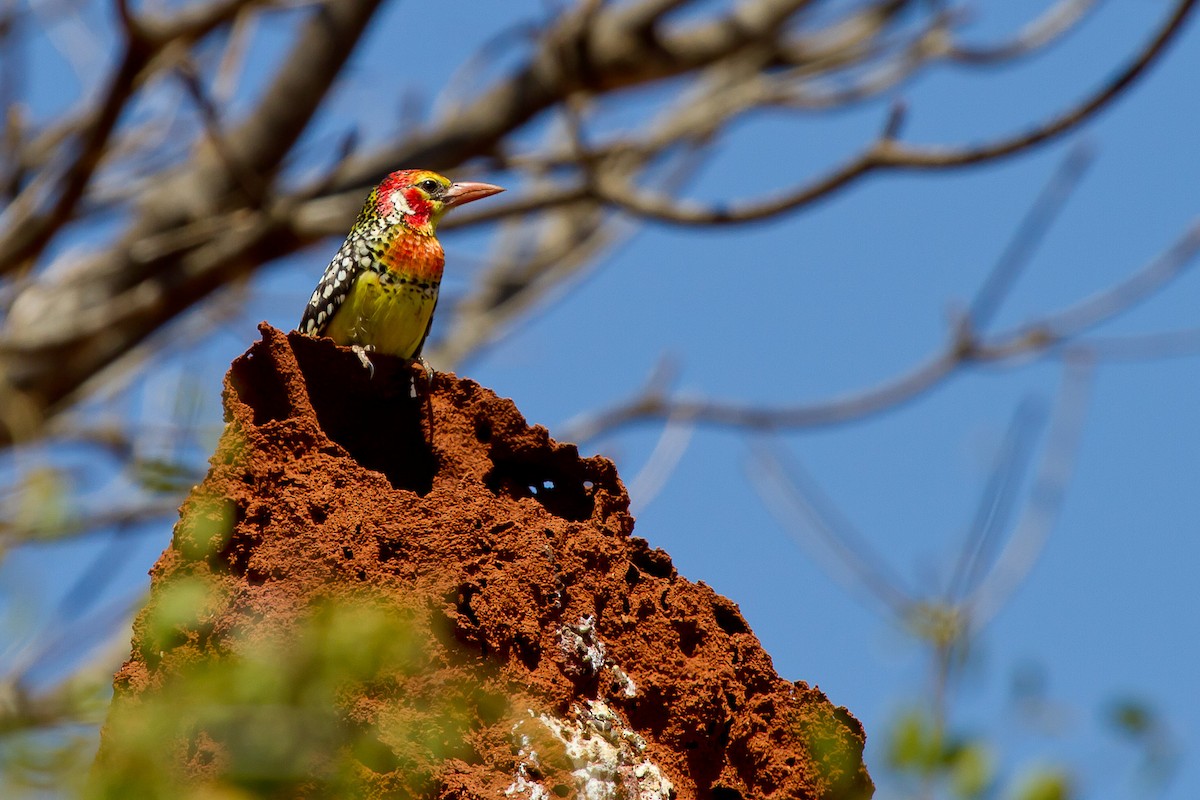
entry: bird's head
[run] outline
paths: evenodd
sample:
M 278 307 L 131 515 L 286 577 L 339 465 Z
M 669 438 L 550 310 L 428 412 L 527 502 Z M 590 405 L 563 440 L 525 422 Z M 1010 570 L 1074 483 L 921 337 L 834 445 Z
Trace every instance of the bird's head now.
M 426 170 L 402 170 L 392 173 L 379 184 L 368 199 L 363 215 L 372 218 L 386 229 L 403 226 L 416 232 L 431 235 L 444 214 L 450 209 L 504 191 L 500 186 L 475 182 L 455 182 L 437 173 Z

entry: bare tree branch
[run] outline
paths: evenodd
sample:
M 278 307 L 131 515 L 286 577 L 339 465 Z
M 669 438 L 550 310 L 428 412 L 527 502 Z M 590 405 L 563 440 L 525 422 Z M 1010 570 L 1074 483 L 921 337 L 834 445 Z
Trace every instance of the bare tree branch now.
M 107 86 L 97 107 L 80 129 L 76 151 L 59 179 L 50 208 L 42 211 L 38 199 L 26 192 L 15 198 L 6 235 L 0 237 L 0 273 L 22 269 L 39 256 L 54 235 L 70 218 L 85 195 L 85 190 L 99 165 L 122 112 L 132 96 L 143 71 L 155 56 L 175 40 L 200 38 L 248 4 L 247 0 L 224 0 L 182 14 L 174 19 L 151 22 L 139 19 L 123 0 L 117 3 L 118 15 L 125 27 L 126 39 L 122 55 L 107 82 Z
M 861 156 L 784 196 L 726 209 L 705 209 L 626 189 L 637 175 L 654 175 L 680 144 L 703 149 L 731 119 L 837 76 L 853 76 L 846 93 L 877 90 L 956 50 L 937 42 L 953 19 L 934 9 L 917 32 L 889 42 L 897 18 L 920 4 L 883 0 L 851 8 L 819 29 L 806 29 L 806 11 L 816 0 L 747 0 L 708 17 L 667 16 L 689 2 L 587 3 L 564 11 L 537 37 L 522 65 L 446 116 L 370 152 L 352 152 L 329 174 L 298 190 L 277 186 L 276 177 L 378 6 L 378 0 L 315 3 L 293 49 L 254 108 L 213 139 L 215 114 L 207 112 L 209 141 L 177 154 L 167 170 L 147 173 L 120 206 L 128 212 L 129 226 L 109 245 L 74 264 L 28 270 L 32 260 L 79 210 L 94 208 L 92 188 L 110 153 L 120 111 L 155 69 L 179 62 L 154 58 L 169 43 L 187 46 L 258 7 L 252 0 L 215 0 L 161 17 L 125 11 L 127 60 L 114 73 L 102 110 L 56 132 L 53 126 L 22 147 L 20 165 L 47 163 L 51 141 L 86 133 L 62 178 L 50 181 L 45 167 L 33 173 L 0 229 L 0 271 L 25 269 L 26 277 L 9 285 L 11 306 L 0 335 L 0 382 L 30 410 L 24 431 L 0 430 L 0 445 L 39 432 L 42 421 L 68 407 L 120 357 L 213 291 L 348 225 L 367 187 L 400 163 L 447 170 L 481 157 L 533 176 L 538 167 L 508 141 L 528 123 L 582 95 L 602 101 L 630 88 L 691 79 L 696 89 L 674 127 L 660 121 L 635 135 L 569 152 L 568 175 L 536 184 L 530 193 L 459 218 L 458 225 L 476 225 L 537 212 L 565 219 L 597 218 L 596 201 L 648 218 L 695 225 L 747 221 L 794 210 L 878 170 L 955 168 L 1022 152 L 1086 122 L 1115 99 L 1158 58 L 1195 6 L 1195 0 L 1180 0 L 1156 36 L 1126 68 L 1083 103 L 1016 137 L 970 148 L 924 148 L 897 141 L 902 114 L 893 114 L 881 135 Z M 519 303 L 462 307 L 475 332 L 457 341 L 454 358 L 462 358 L 505 328 L 503 314 L 520 315 L 554 285 L 543 277 L 498 267 L 490 279 Z M 1088 5 L 1063 1 L 1062 11 L 1018 35 L 1021 55 L 1055 39 Z M 578 228 L 572 258 L 593 260 L 613 239 L 580 237 L 587 226 Z M 937 378 L 951 366 L 938 358 L 924 369 Z M 561 251 L 568 239 L 541 251 L 541 260 Z M 735 99 L 747 87 L 754 102 Z M 35 197 L 53 198 L 45 210 Z M 564 268 L 556 281 L 577 274 Z
M 187 250 L 149 259 L 138 258 L 138 242 L 220 214 L 237 182 L 211 147 L 199 151 L 193 163 L 155 184 L 142 200 L 140 217 L 118 247 L 101 257 L 108 263 L 89 261 L 70 273 L 70 280 L 28 285 L 13 304 L 0 345 L 0 372 L 13 390 L 47 411 L 55 408 L 83 382 L 158 327 L 228 281 L 307 243 L 296 239 L 287 220 L 287 203 L 273 203 L 266 213 L 245 207 L 230 214 L 227 227 Z M 318 5 L 256 111 L 223 138 L 228 145 L 227 156 L 257 175 L 271 176 L 306 126 L 377 7 L 380 0 L 361 0 Z M 25 250 L 37 243 L 20 233 L 16 235 Z
M 1038 197 L 988 275 L 968 310 L 970 323 L 977 331 L 986 329 L 1040 243 L 1064 207 L 1069 196 L 1078 184 L 1093 158 L 1090 148 L 1078 145 L 1069 154 L 1049 184 Z
M 1074 30 L 1081 20 L 1097 6 L 1097 0 L 1061 0 L 1044 12 L 1041 17 L 1028 23 L 1018 34 L 1008 41 L 990 45 L 973 45 L 953 44 L 949 49 L 947 58 L 965 63 L 988 65 L 1007 62 L 1015 58 L 1042 50 L 1051 43 Z
M 1011 516 L 1025 471 L 1026 462 L 1032 455 L 1036 429 L 1041 421 L 1041 410 L 1029 399 L 1017 407 L 1003 442 L 996 455 L 992 469 L 947 585 L 944 602 L 957 603 L 978 586 L 984 574 L 993 561 L 996 548 L 1008 528 Z
M 85 127 L 81 134 L 77 153 L 67 167 L 54 192 L 55 198 L 50 208 L 43 212 L 39 210 L 39 204 L 28 189 L 15 199 L 10 212 L 14 217 L 8 225 L 8 232 L 0 241 L 0 272 L 23 270 L 40 254 L 54 235 L 71 217 L 103 155 L 110 136 L 138 77 L 153 53 L 142 39 L 130 39 L 123 55 L 108 81 L 108 88 L 93 118 Z
M 1150 42 L 1128 65 L 1085 100 L 1022 133 L 980 145 L 960 146 L 931 146 L 903 144 L 895 139 L 897 123 L 895 116 L 890 117 L 881 135 L 859 155 L 817 180 L 769 199 L 734 205 L 708 208 L 634 190 L 626 183 L 608 181 L 597 188 L 598 194 L 606 202 L 642 217 L 662 222 L 686 225 L 722 225 L 757 221 L 782 214 L 843 189 L 872 172 L 887 170 L 933 170 L 970 166 L 1014 155 L 1051 140 L 1078 127 L 1103 110 L 1152 65 L 1182 28 L 1197 0 L 1180 0 L 1174 11 Z
M 908 616 L 917 596 L 892 569 L 795 459 L 788 458 L 782 448 L 760 440 L 755 445 L 749 467 L 753 485 L 785 530 L 803 546 L 816 545 L 811 551 L 828 561 L 832 572 L 846 581 L 847 588 L 872 596 L 890 616 L 903 619 Z
M 567 425 L 567 437 L 582 441 L 630 424 L 684 417 L 700 424 L 761 431 L 842 424 L 895 408 L 934 388 L 964 367 L 976 364 L 1003 364 L 1061 351 L 1065 354 L 1094 352 L 1096 357 L 1117 353 L 1113 348 L 1088 349 L 1087 342 L 1075 339 L 1103 322 L 1113 319 L 1165 286 L 1194 264 L 1200 254 L 1200 221 L 1196 221 L 1171 248 L 1125 280 L 1073 306 L 1012 329 L 980 338 L 965 318 L 944 349 L 899 376 L 862 391 L 835 397 L 825 401 L 783 408 L 772 408 L 707 400 L 674 399 L 659 390 L 643 391 L 628 401 L 605 410 L 580 416 Z
M 962 600 L 963 606 L 969 610 L 976 625 L 981 625 L 996 613 L 1036 563 L 1059 515 L 1067 486 L 1074 468 L 1091 384 L 1092 363 L 1085 358 L 1074 358 L 1066 362 L 1063 386 L 1043 458 L 1024 512 L 995 562 L 988 571 L 972 588 L 971 594 Z
M 910 627 L 925 627 L 922 636 L 940 648 L 963 647 L 971 633 L 985 623 L 1033 567 L 1058 515 L 1077 452 L 1090 383 L 1091 361 L 1081 358 L 1068 360 L 1064 368 L 1063 384 L 1038 473 L 1018 525 L 1007 533 L 1009 509 L 1015 499 L 1022 472 L 1020 464 L 1032 450 L 1025 411 L 1018 411 L 980 503 L 972 529 L 961 550 L 942 599 L 908 587 L 805 471 L 778 446 L 761 439 L 755 446 L 752 467 L 753 484 L 788 533 L 818 557 L 831 559 L 830 567 L 855 591 L 870 594 L 895 621 Z M 993 560 L 992 553 L 1006 535 L 1000 555 Z

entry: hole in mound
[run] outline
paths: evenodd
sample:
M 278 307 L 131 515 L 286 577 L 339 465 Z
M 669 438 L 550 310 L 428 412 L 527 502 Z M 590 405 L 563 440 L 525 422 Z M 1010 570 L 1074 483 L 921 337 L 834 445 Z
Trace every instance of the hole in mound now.
M 715 800 L 744 800 L 743 795 L 740 791 L 730 788 L 717 786 L 712 789 L 711 797 Z
M 667 578 L 672 576 L 675 570 L 669 554 L 658 548 L 650 549 L 645 540 L 638 540 L 635 546 L 640 548 L 631 553 L 631 560 L 634 566 L 642 572 L 660 578 Z
M 684 655 L 690 658 L 694 656 L 697 648 L 704 637 L 698 623 L 695 619 L 678 619 L 673 624 L 679 638 L 679 646 Z
M 531 673 L 535 672 L 540 664 L 542 652 L 540 644 L 537 640 L 527 636 L 518 635 L 514 637 L 515 649 L 518 657 L 527 670 Z
M 394 414 L 371 423 L 369 432 L 359 419 L 358 423 L 320 419 L 322 427 L 332 439 L 346 449 L 355 460 L 364 467 L 382 473 L 394 488 L 409 490 L 425 496 L 431 489 L 436 468 L 436 460 L 426 437 L 427 431 L 418 414 L 398 410 Z
M 470 621 L 473 626 L 479 627 L 479 619 L 475 611 L 472 606 L 472 600 L 480 591 L 479 587 L 468 584 L 465 584 L 459 587 L 456 603 L 457 611 Z
M 328 437 L 341 446 L 362 466 L 382 473 L 394 488 L 409 490 L 424 495 L 431 490 L 437 461 L 428 438 L 429 423 L 424 395 L 411 397 L 411 374 L 403 360 L 377 354 L 371 356 L 375 373 L 370 373 L 349 350 L 332 348 L 328 342 L 296 336 L 292 340 L 295 355 L 305 376 L 309 397 L 320 425 Z
M 253 423 L 260 426 L 268 422 L 286 419 L 292 412 L 285 385 L 273 362 L 269 359 L 257 357 L 255 352 L 251 351 L 243 357 L 235 360 L 231 368 L 230 379 L 239 399 L 253 410 Z
M 713 610 L 716 621 L 725 633 L 731 635 L 750 632 L 747 624 L 737 608 L 732 602 L 724 598 L 718 598 L 713 604 Z
M 385 562 L 402 557 L 405 553 L 404 542 L 401 540 L 378 537 L 377 540 L 379 551 L 379 562 Z
M 493 467 L 485 478 L 485 483 L 494 494 L 515 499 L 531 498 L 536 500 L 551 514 L 570 521 L 583 521 L 592 517 L 594 501 L 591 493 L 577 475 L 552 463 L 552 454 L 546 451 L 547 458 L 541 462 L 513 457 L 493 457 Z

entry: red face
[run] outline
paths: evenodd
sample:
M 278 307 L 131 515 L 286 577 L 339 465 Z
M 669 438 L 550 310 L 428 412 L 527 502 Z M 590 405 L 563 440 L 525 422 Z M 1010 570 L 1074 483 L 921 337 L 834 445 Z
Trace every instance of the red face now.
M 404 219 L 411 227 L 422 227 L 428 224 L 433 217 L 435 212 L 433 198 L 440 191 L 444 191 L 451 183 L 441 175 L 424 170 L 401 170 L 390 174 L 379 186 L 377 192 L 377 207 L 380 215 L 386 218 Z
M 403 221 L 411 228 L 432 230 L 445 212 L 451 208 L 503 191 L 500 187 L 488 184 L 471 182 L 453 183 L 442 175 L 426 170 L 402 170 L 390 174 L 378 187 L 376 197 L 376 208 L 381 217 L 398 222 Z

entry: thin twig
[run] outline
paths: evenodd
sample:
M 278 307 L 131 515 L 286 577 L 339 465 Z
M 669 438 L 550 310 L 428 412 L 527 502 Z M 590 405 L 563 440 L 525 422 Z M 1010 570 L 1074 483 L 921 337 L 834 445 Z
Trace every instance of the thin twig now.
M 991 65 L 1009 62 L 1016 58 L 1040 51 L 1077 28 L 1079 24 L 1098 4 L 1097 0 L 1062 0 L 1050 7 L 1038 18 L 1029 23 L 1016 35 L 1007 41 L 989 45 L 969 45 L 954 43 L 947 52 L 947 58 L 966 64 Z
M 1071 193 L 1078 185 L 1093 160 L 1093 153 L 1090 147 L 1078 145 L 1072 148 L 1048 184 L 1034 202 L 985 280 L 969 308 L 970 325 L 977 331 L 985 331 L 1031 258 L 1063 209 Z
M 815 555 L 829 554 L 833 571 L 847 581 L 848 588 L 870 594 L 896 619 L 905 619 L 912 608 L 914 595 L 820 488 L 804 468 L 794 459 L 787 457 L 780 447 L 769 444 L 766 439 L 757 439 L 752 445 L 753 459 L 749 462 L 752 484 L 788 533 L 811 552 L 813 543 L 818 545 Z
M 1012 156 L 1061 136 L 1088 121 L 1115 100 L 1166 51 L 1167 46 L 1184 27 L 1184 23 L 1195 7 L 1198 0 L 1179 0 L 1175 9 L 1150 42 L 1119 72 L 1083 101 L 1020 134 L 973 146 L 903 144 L 887 136 L 889 127 L 866 149 L 823 177 L 767 199 L 714 207 L 639 191 L 627 184 L 611 180 L 597 188 L 599 198 L 612 205 L 644 218 L 680 225 L 727 225 L 759 221 L 782 214 L 846 188 L 867 174 L 889 170 L 937 170 L 981 164 Z
M 977 587 L 981 576 L 991 562 L 996 545 L 1007 528 L 1028 459 L 1032 452 L 1039 410 L 1028 400 L 1019 405 L 1014 414 L 1003 442 L 997 453 L 989 476 L 946 590 L 945 602 L 951 604 L 959 602 L 970 590 Z
M 760 431 L 827 426 L 846 423 L 900 407 L 945 381 L 965 366 L 976 364 L 1006 364 L 1053 354 L 1089 353 L 1086 341 L 1076 340 L 1089 330 L 1116 317 L 1163 288 L 1193 266 L 1200 251 L 1200 221 L 1196 222 L 1164 253 L 1122 281 L 1066 309 L 1044 315 L 1040 319 L 980 339 L 968 328 L 957 329 L 943 350 L 897 376 L 864 390 L 837 396 L 821 402 L 777 408 L 704 400 L 677 399 L 643 393 L 610 408 L 578 417 L 568 425 L 567 437 L 581 442 L 617 428 L 639 422 L 660 421 L 672 415 L 685 415 L 698 424 Z M 1098 348 L 1092 355 L 1100 360 L 1110 353 L 1119 358 L 1119 347 Z
M 963 601 L 977 624 L 982 624 L 993 616 L 1005 603 L 1036 563 L 1061 510 L 1067 484 L 1072 474 L 1082 432 L 1087 401 L 1090 392 L 1093 364 L 1084 357 L 1069 359 L 1064 366 L 1063 386 L 1050 428 L 1045 453 L 1023 514 L 992 569 Z

